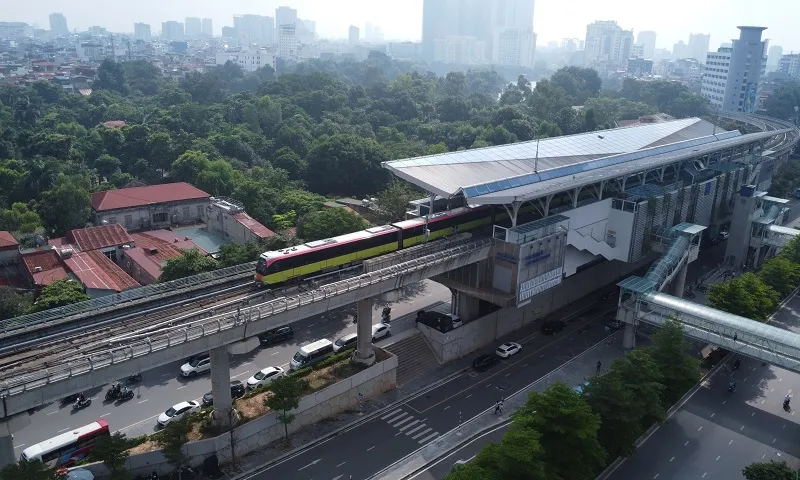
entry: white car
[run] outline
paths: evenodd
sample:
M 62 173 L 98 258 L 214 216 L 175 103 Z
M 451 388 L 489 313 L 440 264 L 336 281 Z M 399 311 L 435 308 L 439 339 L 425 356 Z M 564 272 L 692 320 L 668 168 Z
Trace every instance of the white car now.
M 391 331 L 391 328 L 389 324 L 382 323 L 376 324 L 372 326 L 372 341 L 374 342 L 382 338 L 389 336 Z
M 160 426 L 165 427 L 170 423 L 179 419 L 186 415 L 199 410 L 201 405 L 196 401 L 184 401 L 173 406 L 159 416 L 157 421 Z
M 193 377 L 199 374 L 210 371 L 211 367 L 211 362 L 208 354 L 205 354 L 192 357 L 185 363 L 181 367 L 181 375 L 185 377 Z
M 252 376 L 247 381 L 247 388 L 250 389 L 261 388 L 272 382 L 272 381 L 285 375 L 283 368 L 279 367 L 268 367 L 261 370 Z
M 518 343 L 512 342 L 507 342 L 497 347 L 496 351 L 496 355 L 502 358 L 507 358 L 514 355 L 520 351 L 522 347 Z

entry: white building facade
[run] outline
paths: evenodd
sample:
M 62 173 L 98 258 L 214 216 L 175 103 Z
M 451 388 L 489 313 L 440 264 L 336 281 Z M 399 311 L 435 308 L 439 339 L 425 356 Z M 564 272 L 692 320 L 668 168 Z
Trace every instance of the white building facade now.
M 285 24 L 278 27 L 278 56 L 282 58 L 287 58 L 292 59 L 297 58 L 298 52 L 298 41 L 296 29 L 296 24 Z
M 584 66 L 591 66 L 599 63 L 624 64 L 630 58 L 631 50 L 633 43 L 633 30 L 623 30 L 615 21 L 597 21 L 587 26 L 587 30 L 584 53 Z
M 800 80 L 800 54 L 787 54 L 789 55 L 784 55 L 780 58 L 778 70 L 779 71 L 786 74 L 790 77 L 796 80 Z
M 433 61 L 447 64 L 476 65 L 485 63 L 485 58 L 486 46 L 485 42 L 474 37 L 462 36 L 451 36 L 447 37 L 434 39 L 434 50 Z
M 736 112 L 753 113 L 757 108 L 765 75 L 767 55 L 767 43 L 761 40 L 762 32 L 767 28 L 763 27 L 750 27 L 740 26 L 740 35 L 739 39 L 734 40 L 731 48 L 722 47 L 716 52 L 708 53 L 706 61 L 706 70 L 703 76 L 701 88 L 701 93 L 713 107 L 728 111 Z
M 500 65 L 506 65 L 528 67 L 533 67 L 536 45 L 536 36 L 531 28 L 507 28 L 498 32 L 495 36 L 493 47 L 494 48 L 493 57 L 494 62 Z
M 250 72 L 254 72 L 265 66 L 271 66 L 274 70 L 275 66 L 275 54 L 263 50 L 251 49 L 253 50 L 238 52 L 227 52 L 216 54 L 216 65 L 223 65 L 230 61 L 240 66 L 243 71 Z

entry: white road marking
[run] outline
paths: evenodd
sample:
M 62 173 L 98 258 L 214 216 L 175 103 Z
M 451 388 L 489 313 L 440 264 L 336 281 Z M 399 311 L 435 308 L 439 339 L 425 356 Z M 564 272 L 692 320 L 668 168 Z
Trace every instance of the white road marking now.
M 717 458 L 716 456 L 716 461 L 720 461 L 718 460 L 722 457 L 720 456 L 718 456 Z
M 659 474 L 657 473 L 653 478 L 654 480 L 658 478 Z
M 409 416 L 404 419 L 394 424 L 391 425 L 396 428 L 405 423 L 414 419 L 414 417 L 410 416 Z
M 684 446 L 687 446 L 689 443 L 688 439 L 684 444 Z
M 740 432 L 741 431 L 744 429 L 744 425 L 743 424 L 740 428 Z
M 428 436 L 418 440 L 418 443 L 423 444 L 428 441 L 438 436 L 439 435 L 436 431 Z
M 63 429 L 58 431 L 57 433 L 60 433 L 65 432 L 71 429 L 69 428 L 65 428 Z
M 397 409 L 381 417 L 381 420 L 384 420 L 388 418 L 401 412 L 403 411 L 401 409 Z
M 422 423 L 423 424 L 418 425 L 412 429 L 405 433 L 410 436 L 416 432 L 420 431 L 422 429 L 426 428 L 426 424 Z
M 673 457 L 671 457 L 670 461 L 669 459 L 670 462 L 674 461 L 675 457 L 673 455 Z
M 511 375 L 511 372 L 510 372 L 506 374 L 505 377 L 507 377 Z
M 546 355 L 544 354 L 542 354 L 541 353 L 540 358 L 542 358 Z
M 755 412 L 752 412 L 751 415 L 751 417 L 755 415 Z
M 702 476 L 701 478 L 705 478 L 707 476 L 707 472 L 705 472 Z
M 188 384 L 186 385 L 182 385 L 184 386 L 177 387 L 177 390 L 180 390 L 185 388 L 189 386 Z
M 733 442 L 732 438 L 729 442 L 729 444 L 730 446 Z
M 711 418 L 713 418 L 715 416 L 715 412 L 713 412 L 710 417 Z
M 21 444 L 19 445 L 14 447 L 14 449 L 17 449 L 22 447 L 26 445 L 27 444 Z
M 365 451 L 370 451 L 376 447 L 374 446 L 372 446 L 370 447 Z
M 162 378 L 173 376 L 175 374 L 170 373 L 166 373 L 161 375 Z
M 765 400 L 762 400 L 761 402 L 762 406 L 765 402 Z
M 450 408 L 452 406 L 449 405 L 444 408 L 444 410 L 446 410 Z
M 402 432 L 411 427 L 421 422 L 418 420 L 416 420 L 412 422 L 407 424 L 401 428 L 400 429 L 401 433 Z
M 47 416 L 55 414 L 59 412 L 58 410 L 51 412 L 46 414 Z
M 473 395 L 471 394 L 468 395 L 464 398 L 467 399 L 471 397 Z
M 322 459 L 316 459 L 309 464 L 302 467 L 297 470 L 300 471 L 301 471 L 305 469 L 318 463 Z
M 703 426 L 700 426 L 698 429 L 698 431 L 701 431 L 703 428 Z
M 769 390 L 771 391 L 769 392 L 774 392 L 774 388 L 773 388 Z
M 528 363 L 525 363 L 521 366 L 525 367 L 528 366 Z
M 727 400 L 724 400 L 722 403 L 723 405 L 727 403 Z M 762 402 L 763 404 L 763 401 Z
M 776 441 L 777 439 L 778 438 L 774 438 L 772 442 L 773 445 Z
M 281 352 L 275 352 L 271 354 L 270 355 L 270 356 L 274 356 L 279 354 Z
M 140 404 L 147 402 L 150 399 L 144 399 L 144 400 L 137 402 Z
M 418 438 L 428 434 L 428 433 L 432 431 L 432 428 L 429 427 L 417 434 L 412 437 L 413 440 L 417 440 Z
M 99 416 L 102 417 L 100 418 L 106 417 L 111 415 L 111 412 L 107 412 L 109 413 L 105 413 Z
M 762 459 L 764 459 L 766 457 L 766 453 L 762 455 Z
M 346 462 L 343 462 L 338 465 L 337 464 L 337 468 L 342 466 L 346 464 Z
M 389 420 L 387 420 L 387 423 L 390 423 L 398 420 L 408 415 L 408 413 L 406 412 L 402 412 L 401 414 Z M 408 418 L 412 418 L 414 417 L 410 417 Z
M 241 376 L 246 375 L 250 373 L 250 371 L 246 371 L 235 375 L 232 375 L 231 378 L 236 378 Z

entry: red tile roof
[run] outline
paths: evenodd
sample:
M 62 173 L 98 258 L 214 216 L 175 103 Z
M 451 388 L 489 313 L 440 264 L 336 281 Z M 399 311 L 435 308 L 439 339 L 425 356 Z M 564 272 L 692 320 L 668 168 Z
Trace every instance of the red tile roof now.
M 202 253 L 207 254 L 209 253 L 192 240 L 187 237 L 179 235 L 171 231 L 162 229 L 151 231 L 144 233 L 136 233 L 131 235 L 137 247 L 142 248 L 149 248 L 158 247 L 164 245 L 171 245 L 177 248 L 187 250 L 196 248 Z
M 92 193 L 92 207 L 96 212 L 128 208 L 132 208 L 154 204 L 190 200 L 210 198 L 209 194 L 187 183 L 182 182 L 168 184 L 126 188 Z
M 117 224 L 111 224 L 93 227 L 71 230 L 66 237 L 69 242 L 78 245 L 81 251 L 85 251 L 94 250 L 133 243 L 133 239 L 121 225 Z
M 276 235 L 275 233 L 251 217 L 245 212 L 240 212 L 232 215 L 233 218 L 244 227 L 260 238 L 264 239 L 272 237 Z
M 18 249 L 18 243 L 11 233 L 7 231 L 0 231 L 0 250 L 14 250 Z
M 125 251 L 126 257 L 145 271 L 154 279 L 156 280 L 160 277 L 162 264 L 169 259 L 182 255 L 182 251 L 171 244 L 163 244 L 150 247 L 142 248 L 137 247 Z M 156 250 L 154 253 L 152 249 Z
M 47 285 L 56 280 L 67 278 L 68 275 L 58 254 L 53 250 L 45 250 L 21 256 L 27 269 L 33 278 L 35 284 L 42 286 Z M 41 270 L 36 272 L 38 266 Z
M 137 282 L 101 252 L 97 251 L 75 253 L 63 261 L 70 270 L 87 289 L 110 290 L 117 292 L 140 286 Z

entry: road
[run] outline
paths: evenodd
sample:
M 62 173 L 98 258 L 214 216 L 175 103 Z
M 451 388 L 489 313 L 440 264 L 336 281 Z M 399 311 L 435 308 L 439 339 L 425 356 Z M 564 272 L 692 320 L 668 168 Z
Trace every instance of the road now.
M 253 480 L 265 480 L 274 478 L 332 479 L 367 478 L 457 426 L 460 418 L 464 421 L 491 407 L 499 398 L 508 396 L 547 374 L 601 340 L 606 335 L 599 320 L 605 309 L 597 308 L 589 315 L 576 318 L 569 326 L 566 333 L 555 336 L 543 336 L 529 327 L 516 332 L 516 341 L 524 346 L 522 351 L 485 372 L 467 372 L 434 389 L 411 398 L 389 411 L 366 421 L 334 437 L 264 469 L 253 472 L 246 478 Z
M 457 461 L 464 461 L 472 459 L 482 449 L 489 443 L 500 443 L 503 436 L 509 429 L 512 423 L 508 422 L 497 426 L 464 444 L 456 450 L 432 464 L 425 470 L 409 477 L 409 480 L 439 480 L 445 477 L 452 469 Z
M 18 454 L 27 446 L 47 439 L 76 427 L 88 424 L 100 418 L 106 419 L 113 430 L 118 430 L 131 437 L 154 432 L 157 416 L 171 406 L 180 401 L 198 399 L 211 390 L 211 380 L 208 374 L 189 379 L 181 377 L 179 368 L 181 361 L 142 373 L 143 379 L 136 389 L 136 398 L 122 404 L 104 403 L 104 396 L 108 386 L 83 392 L 94 400 L 85 410 L 73 412 L 70 405 L 61 405 L 57 402 L 38 409 L 31 415 L 31 424 L 14 434 L 15 450 Z M 299 347 L 318 339 L 327 338 L 333 341 L 342 335 L 355 332 L 354 320 L 355 305 L 293 323 L 295 336 L 289 341 L 266 348 L 259 348 L 245 355 L 231 355 L 231 378 L 244 381 L 258 370 L 270 366 L 286 366 Z M 404 315 L 411 314 L 434 303 L 450 301 L 450 290 L 432 281 L 426 281 L 408 288 L 406 298 L 392 305 L 392 330 L 393 334 L 415 327 L 413 317 L 399 319 Z M 373 323 L 379 322 L 381 306 L 377 304 L 373 310 Z M 378 346 L 391 340 L 381 340 Z

